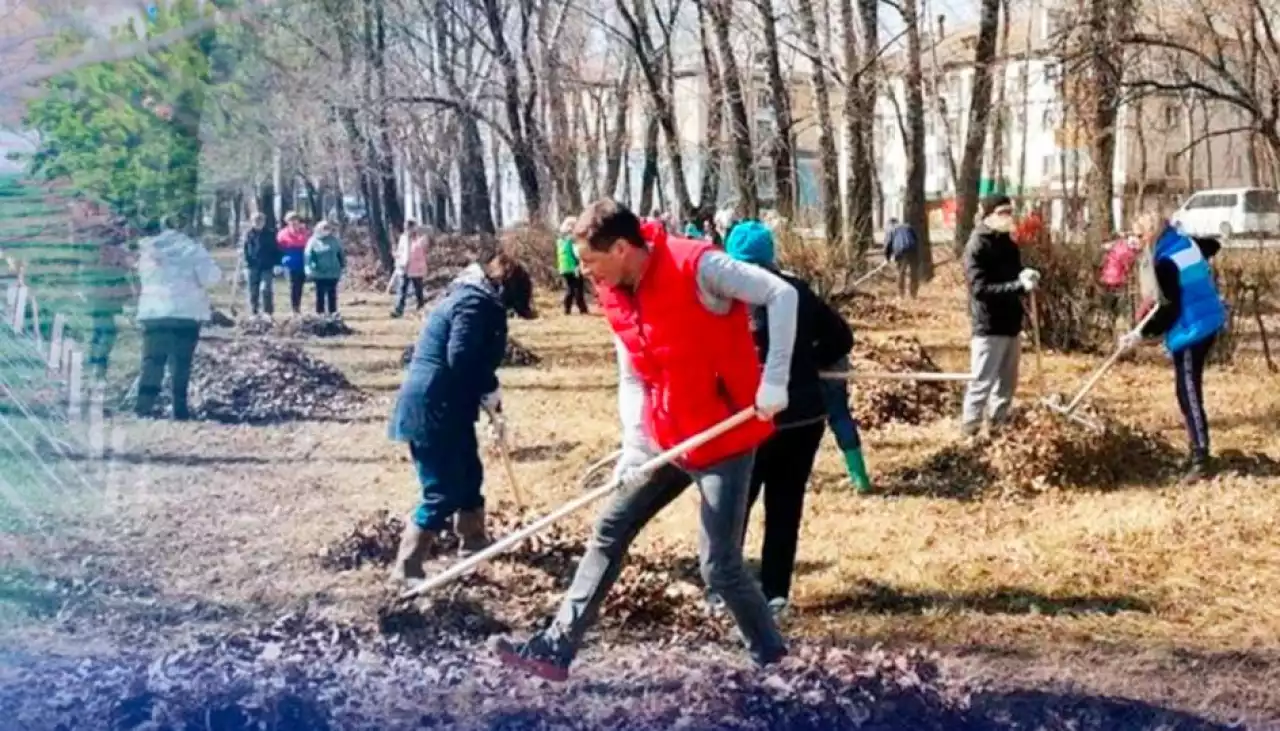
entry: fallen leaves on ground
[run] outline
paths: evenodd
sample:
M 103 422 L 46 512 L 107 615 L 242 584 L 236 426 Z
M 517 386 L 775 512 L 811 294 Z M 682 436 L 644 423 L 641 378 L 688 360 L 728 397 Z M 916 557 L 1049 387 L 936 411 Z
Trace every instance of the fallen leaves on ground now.
M 921 424 L 955 413 L 963 383 L 880 380 L 856 380 L 850 382 L 854 415 L 864 428 L 873 429 L 890 423 Z M 851 358 L 854 372 L 937 373 L 941 371 L 919 340 L 913 337 L 895 336 L 872 344 L 856 346 Z
M 991 439 L 950 445 L 928 456 L 922 464 L 890 472 L 881 482 L 889 492 L 967 497 L 983 494 L 1010 496 L 1030 495 L 1053 489 L 1112 489 L 1129 484 L 1157 482 L 1168 477 L 1177 460 L 1177 451 L 1164 438 L 1136 428 L 1092 407 L 1079 412 L 1102 428 L 1098 431 L 1067 419 L 1042 404 L 1015 409 L 1007 423 L 999 427 Z
M 355 330 L 340 317 L 329 317 L 307 314 L 299 317 L 266 318 L 246 317 L 237 324 L 238 332 L 248 335 L 272 335 L 282 337 L 312 337 L 321 338 L 345 336 L 355 334 Z
M 542 361 L 541 357 L 512 337 L 508 337 L 501 366 L 506 367 L 529 367 L 539 365 Z M 407 366 L 411 361 L 417 344 L 410 344 L 402 351 L 400 360 L 401 364 Z
M 261 424 L 303 419 L 340 417 L 363 405 L 367 398 L 339 369 L 308 354 L 296 345 L 268 340 L 239 339 L 230 341 L 202 340 L 198 346 L 193 365 L 189 396 L 192 415 L 198 419 L 235 424 Z M 171 405 L 169 379 L 167 372 L 156 407 L 166 412 Z M 136 379 L 136 374 L 125 382 L 126 394 L 119 399 L 123 407 L 131 409 L 137 396 L 130 387 Z

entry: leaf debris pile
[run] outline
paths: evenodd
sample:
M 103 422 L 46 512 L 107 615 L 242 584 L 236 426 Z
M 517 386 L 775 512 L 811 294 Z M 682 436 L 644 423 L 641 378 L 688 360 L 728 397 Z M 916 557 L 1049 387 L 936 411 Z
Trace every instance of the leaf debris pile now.
M 952 414 L 958 406 L 961 389 L 956 383 L 882 380 L 859 380 L 850 382 L 854 414 L 864 428 L 875 429 L 891 423 L 914 424 L 926 423 Z M 913 337 L 895 336 L 866 347 L 856 347 L 851 357 L 854 372 L 915 372 L 936 373 L 943 372 L 918 340 Z
M 299 317 L 293 317 L 277 319 L 269 318 L 245 318 L 240 321 L 237 328 L 239 332 L 246 335 L 265 336 L 270 335 L 282 337 L 312 337 L 321 338 L 345 336 L 355 334 L 355 330 L 340 317 L 327 317 L 311 314 L 306 314 Z
M 1102 426 L 1101 431 L 1090 429 L 1039 404 L 1014 410 L 1008 422 L 997 430 L 990 441 L 951 445 L 929 456 L 923 464 L 887 474 L 885 482 L 893 492 L 967 497 L 992 493 L 1007 497 L 1032 495 L 1055 489 L 1113 489 L 1124 485 L 1157 482 L 1168 477 L 1177 460 L 1177 452 L 1166 439 L 1121 422 L 1096 408 L 1081 409 L 1079 413 Z
M 529 367 L 536 366 L 542 363 L 541 357 L 512 337 L 508 337 L 506 347 L 501 365 L 505 367 Z M 409 344 L 402 352 L 400 361 L 402 365 L 407 366 L 412 360 L 416 344 Z
M 902 307 L 890 297 L 885 297 L 859 292 L 840 301 L 837 305 L 841 312 L 857 330 L 882 328 L 907 324 L 918 320 L 918 316 Z
M 343 416 L 367 402 L 367 394 L 351 383 L 339 369 L 313 357 L 296 345 L 268 340 L 244 340 L 216 341 L 204 340 L 199 344 L 193 364 L 189 396 L 192 415 L 198 419 L 230 424 L 259 424 Z M 166 412 L 171 409 L 169 377 L 167 372 L 156 407 Z M 126 394 L 119 399 L 123 407 L 132 409 L 137 395 L 126 385 Z
M 352 729 L 411 728 L 488 729 L 630 729 L 914 728 L 924 731 L 957 727 L 971 716 L 969 696 L 962 685 L 940 674 L 934 657 L 916 651 L 901 654 L 801 645 L 786 659 L 764 672 L 748 668 L 740 652 L 718 648 L 616 649 L 584 659 L 574 667 L 574 683 L 549 685 L 483 660 L 478 652 L 409 647 L 371 629 L 292 613 L 259 628 L 202 637 L 154 657 L 25 658 L 8 669 L 12 680 L 0 692 L 0 711 L 23 729 L 252 729 L 263 728 Z
M 422 627 L 439 640 L 447 634 L 440 628 L 482 626 L 498 621 L 503 626 L 527 627 L 547 620 L 585 550 L 586 534 L 572 534 L 554 525 L 458 581 L 444 600 L 428 599 L 431 606 L 422 612 Z M 727 626 L 721 617 L 709 618 L 695 557 L 683 555 L 663 546 L 656 546 L 651 550 L 631 557 L 611 592 L 599 628 L 664 644 L 723 638 Z M 319 558 L 322 565 L 332 570 L 346 570 L 367 566 L 386 569 L 395 556 L 403 521 L 382 510 L 357 522 L 352 531 L 325 549 Z M 515 512 L 499 508 L 488 515 L 488 530 L 495 539 L 517 530 L 523 524 Z M 435 552 L 426 562 L 428 574 L 441 569 L 452 560 L 457 543 L 453 535 L 444 533 Z

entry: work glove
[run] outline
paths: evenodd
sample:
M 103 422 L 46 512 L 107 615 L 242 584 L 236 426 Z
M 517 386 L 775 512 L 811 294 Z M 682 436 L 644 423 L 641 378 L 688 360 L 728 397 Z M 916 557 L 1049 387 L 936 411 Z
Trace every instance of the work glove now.
M 649 482 L 653 474 L 639 466 L 632 466 L 620 467 L 613 477 L 616 483 L 615 489 L 626 491 L 633 491 L 643 486 Z
M 1140 331 L 1135 329 L 1131 331 L 1127 332 L 1120 336 L 1118 343 L 1119 347 L 1122 351 L 1127 351 L 1135 347 L 1141 343 L 1143 337 Z
M 1030 292 L 1036 289 L 1040 280 L 1040 273 L 1034 269 L 1030 268 L 1024 268 L 1019 274 L 1018 278 L 1021 285 L 1025 291 Z
M 500 414 L 491 414 L 489 426 L 489 435 L 494 444 L 505 445 L 508 434 L 506 417 Z
M 779 413 L 787 408 L 789 402 L 787 389 L 785 385 L 772 384 L 766 381 L 762 381 L 757 391 L 755 402 L 755 407 L 758 418 L 766 421 L 770 420 Z
M 501 413 L 502 399 L 500 387 L 481 397 L 480 405 L 484 411 L 490 415 L 491 419 L 494 418 Z

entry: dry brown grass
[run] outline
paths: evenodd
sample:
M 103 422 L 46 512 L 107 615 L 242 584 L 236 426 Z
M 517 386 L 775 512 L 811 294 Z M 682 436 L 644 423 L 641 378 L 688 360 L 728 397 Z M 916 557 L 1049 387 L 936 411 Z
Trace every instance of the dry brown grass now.
M 927 644 L 947 652 L 955 665 L 1011 685 L 1075 685 L 1096 692 L 1133 695 L 1228 715 L 1236 709 L 1262 719 L 1280 717 L 1280 536 L 1280 476 L 1233 476 L 1190 488 L 1159 484 L 1112 491 L 1057 491 L 1022 500 L 859 497 L 845 487 L 836 449 L 829 439 L 823 444 L 806 513 L 790 634 Z M 380 575 L 368 569 L 336 575 L 319 569 L 315 555 L 377 509 L 408 510 L 417 493 L 405 450 L 384 438 L 385 417 L 400 374 L 386 367 L 416 335 L 416 319 L 388 320 L 382 296 L 361 294 L 369 303 L 345 311 L 358 334 L 343 341 L 306 344 L 381 398 L 349 423 L 304 423 L 268 428 L 154 424 L 137 427 L 130 449 L 153 458 L 146 489 L 126 490 L 111 513 L 87 524 L 98 535 L 107 527 L 117 538 L 108 558 L 135 568 L 134 581 L 153 583 L 164 594 L 200 596 L 218 604 L 268 612 L 304 604 L 338 616 L 371 612 L 384 597 Z M 541 321 L 512 321 L 512 334 L 544 359 L 542 366 L 502 372 L 507 411 L 526 453 L 514 468 L 528 498 L 545 510 L 572 496 L 581 468 L 616 447 L 617 425 L 613 359 L 602 317 L 563 316 L 546 300 Z M 1280 378 L 1243 363 L 1207 373 L 1206 388 L 1216 450 L 1263 451 L 1280 458 Z M 1179 445 L 1184 442 L 1170 370 L 1160 357 L 1121 364 L 1093 397 L 1124 418 Z M 914 314 L 905 333 L 919 338 L 944 370 L 967 370 L 968 323 L 954 265 L 940 268 L 937 282 L 904 308 Z M 892 426 L 864 434 L 870 469 L 877 474 L 912 465 L 957 440 L 954 419 L 917 426 Z M 639 537 L 636 552 L 659 542 L 696 553 L 696 498 L 692 493 L 673 504 Z M 1049 354 L 1044 358 L 1049 389 L 1071 392 L 1099 361 L 1094 357 Z M 510 493 L 500 467 L 488 462 L 488 498 L 502 502 Z M 1031 399 L 1033 359 L 1027 357 L 1021 399 Z M 759 542 L 758 513 L 747 545 L 754 554 Z M 589 511 L 575 519 L 585 531 Z

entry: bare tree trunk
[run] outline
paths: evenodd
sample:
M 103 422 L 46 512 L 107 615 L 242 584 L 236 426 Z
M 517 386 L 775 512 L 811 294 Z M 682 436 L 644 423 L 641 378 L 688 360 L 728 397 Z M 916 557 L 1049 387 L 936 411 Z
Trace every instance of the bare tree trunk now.
M 873 170 L 871 140 L 873 113 L 869 108 L 873 99 L 861 65 L 873 61 L 874 55 L 869 55 L 864 59 L 859 52 L 855 28 L 859 22 L 865 45 L 872 46 L 871 54 L 877 53 L 877 3 L 871 0 L 858 0 L 859 18 L 855 21 L 853 0 L 839 0 L 840 23 L 844 28 L 843 46 L 845 86 L 844 120 L 849 166 L 844 211 L 844 246 L 850 255 L 858 254 L 854 265 L 860 268 L 872 238 Z
M 1010 28 L 1012 19 L 1009 14 L 1009 0 L 1000 0 L 1000 13 L 1002 17 L 999 57 L 1000 62 L 995 70 L 996 76 L 994 80 L 996 87 L 995 117 L 992 131 L 993 136 L 991 160 L 989 166 L 996 184 L 1001 191 L 1005 189 L 1007 182 L 1007 174 L 1005 168 L 1006 140 L 1008 117 L 1007 99 L 1009 47 Z
M 627 152 L 628 128 L 627 122 L 629 115 L 633 65 L 634 61 L 629 57 L 625 63 L 622 77 L 619 83 L 612 135 L 610 136 L 606 156 L 606 170 L 604 180 L 604 188 L 608 197 L 617 195 L 623 155 Z M 630 183 L 629 178 L 626 184 L 629 189 Z
M 904 204 L 904 221 L 916 232 L 921 253 L 918 263 L 921 281 L 931 281 L 933 274 L 932 249 L 925 195 L 925 109 L 923 95 L 922 47 L 918 11 L 916 0 L 904 0 L 901 7 L 907 37 L 908 55 L 908 68 L 905 80 L 909 153 L 907 157 L 907 189 Z
M 735 208 L 740 215 L 750 218 L 759 217 L 759 201 L 753 147 L 751 137 L 751 125 L 746 106 L 745 92 L 733 50 L 730 25 L 732 15 L 731 0 L 707 0 L 706 5 L 719 51 L 722 79 L 727 107 L 729 111 L 731 148 L 735 171 L 734 177 L 737 200 Z
M 480 0 L 496 59 L 503 72 L 503 105 L 508 127 L 513 163 L 524 194 L 527 218 L 531 222 L 541 220 L 543 216 L 543 202 L 534 142 L 527 125 L 533 115 L 525 112 L 520 72 L 516 59 L 506 39 L 505 31 L 507 8 L 497 0 Z
M 938 59 L 937 48 L 943 36 L 943 19 L 940 15 L 938 19 L 938 38 L 932 39 L 930 45 L 931 67 L 931 76 L 928 86 L 934 97 L 937 114 L 943 134 L 943 150 L 953 191 L 959 189 L 959 170 L 954 154 L 956 135 L 952 129 L 948 105 L 942 85 L 945 79 L 944 74 Z M 920 0 L 922 8 L 926 8 L 921 14 L 928 18 L 927 7 L 924 3 L 928 0 Z
M 1037 7 L 1033 0 L 1032 9 L 1028 16 L 1025 39 L 1024 58 L 1020 75 L 1020 141 L 1017 180 L 1020 200 L 1025 197 L 1028 154 L 1030 106 L 1029 101 L 1031 53 L 1032 45 L 1032 36 Z
M 978 208 L 978 199 L 987 130 L 992 85 L 991 70 L 996 48 L 996 38 L 999 26 L 1001 0 L 982 0 L 978 35 L 975 53 L 973 85 L 962 165 L 957 192 L 959 197 L 953 249 L 958 256 L 962 252 L 973 226 L 973 221 Z
M 658 149 L 659 123 L 656 115 L 650 114 L 646 128 L 644 154 L 644 166 L 642 170 L 641 187 L 638 215 L 648 215 L 651 209 L 658 175 Z
M 653 111 L 663 134 L 670 162 L 676 200 L 683 216 L 688 217 L 693 214 L 693 205 L 685 177 L 683 155 L 671 100 L 663 83 L 664 72 L 661 63 L 656 59 L 655 46 L 649 34 L 645 20 L 643 0 L 636 0 L 634 8 L 628 6 L 627 0 L 615 0 L 616 6 L 629 30 L 631 44 L 651 98 Z
M 708 115 L 705 133 L 704 156 L 699 194 L 699 209 L 706 210 L 713 208 L 718 204 L 720 188 L 720 176 L 722 164 L 722 135 L 724 124 L 723 116 L 725 93 L 720 71 L 707 27 L 709 23 L 705 12 L 705 6 L 700 3 L 696 5 L 699 18 L 699 31 L 702 54 L 711 102 L 708 106 Z
M 821 170 L 821 182 L 825 235 L 829 246 L 840 240 L 841 222 L 839 175 L 839 159 L 836 148 L 829 93 L 812 0 L 797 0 L 796 6 L 799 16 L 803 46 L 813 65 L 812 83 L 819 126 L 819 154 Z
M 776 125 L 776 136 L 769 146 L 772 154 L 775 184 L 775 194 L 774 207 L 781 216 L 789 220 L 794 217 L 795 208 L 793 122 L 791 110 L 790 87 L 783 74 L 780 61 L 778 34 L 773 0 L 754 0 L 761 18 L 765 44 L 766 68 Z
M 492 199 L 493 221 L 496 230 L 501 230 L 504 226 L 504 212 L 502 163 L 500 139 L 496 131 L 490 130 L 490 154 L 493 166 L 492 191 Z
M 1087 182 L 1088 187 L 1090 240 L 1104 241 L 1114 228 L 1113 204 L 1114 198 L 1114 165 L 1116 145 L 1116 128 L 1121 92 L 1123 52 L 1122 41 L 1130 26 L 1136 0 L 1090 0 L 1088 30 L 1090 37 L 1090 83 L 1089 96 L 1091 103 L 1089 126 L 1091 141 L 1091 165 Z
M 461 191 L 461 206 L 459 224 L 462 234 L 488 233 L 496 233 L 492 215 L 492 207 L 486 175 L 483 140 L 480 133 L 478 120 L 470 114 L 464 114 L 460 120 L 462 136 L 462 154 L 459 161 L 459 179 Z M 539 219 L 531 219 L 531 224 Z

